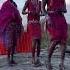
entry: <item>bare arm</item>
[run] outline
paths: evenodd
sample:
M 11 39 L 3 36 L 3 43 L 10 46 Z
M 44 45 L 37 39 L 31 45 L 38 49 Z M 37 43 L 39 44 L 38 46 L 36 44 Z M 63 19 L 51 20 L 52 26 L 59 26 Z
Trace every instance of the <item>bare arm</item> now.
M 47 1 L 48 0 L 42 0 L 41 8 L 42 14 L 46 14 L 45 5 L 46 7 Z
M 27 9 L 29 1 L 27 0 L 25 3 L 24 8 L 23 6 L 22 14 L 28 14 L 24 11 Z
M 66 1 L 64 0 L 64 9 L 65 7 L 64 13 L 67 13 L 66 5 Z

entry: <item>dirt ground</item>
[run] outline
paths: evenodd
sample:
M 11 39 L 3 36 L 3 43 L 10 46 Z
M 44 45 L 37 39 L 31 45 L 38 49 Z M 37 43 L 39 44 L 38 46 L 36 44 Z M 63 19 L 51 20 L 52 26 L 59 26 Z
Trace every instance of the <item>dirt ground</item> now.
M 40 58 L 41 62 L 43 65 L 39 67 L 34 67 L 31 63 L 31 53 L 26 53 L 16 54 L 14 57 L 14 58 L 18 64 L 13 66 L 12 67 L 8 65 L 6 55 L 2 56 L 0 56 L 0 70 L 47 70 L 46 65 L 47 57 L 47 53 L 46 49 L 43 49 L 41 52 Z M 60 56 L 60 52 L 57 51 L 59 50 L 56 50 L 53 55 L 52 58 L 52 62 L 53 70 L 59 70 Z M 65 64 L 64 62 L 65 66 L 65 70 L 70 70 L 70 54 L 68 53 L 66 53 L 65 60 Z

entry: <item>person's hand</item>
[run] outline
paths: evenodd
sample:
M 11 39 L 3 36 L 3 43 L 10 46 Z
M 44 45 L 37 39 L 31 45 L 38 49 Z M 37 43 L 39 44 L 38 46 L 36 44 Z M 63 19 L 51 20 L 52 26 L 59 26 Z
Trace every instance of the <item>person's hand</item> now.
M 23 11 L 22 12 L 23 15 L 28 14 L 27 12 Z
M 42 11 L 41 14 L 43 16 L 45 16 L 47 13 L 47 11 Z

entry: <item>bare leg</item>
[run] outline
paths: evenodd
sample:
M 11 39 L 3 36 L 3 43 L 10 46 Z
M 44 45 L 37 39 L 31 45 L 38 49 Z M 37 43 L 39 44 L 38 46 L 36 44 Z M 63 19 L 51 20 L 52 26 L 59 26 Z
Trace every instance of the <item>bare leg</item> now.
M 50 47 L 48 49 L 48 66 L 47 64 L 48 70 L 49 70 L 53 69 L 51 67 L 51 58 L 53 53 L 55 49 L 55 47 L 58 43 L 58 41 L 53 41 L 50 43 Z
M 37 55 L 36 59 L 37 57 L 36 62 L 36 66 L 41 66 L 42 65 L 39 59 L 40 53 L 40 48 L 41 50 L 40 45 L 41 44 L 40 39 L 36 39 L 37 47 Z
M 38 38 L 37 43 L 37 58 L 39 58 L 40 54 L 40 40 Z
M 39 59 L 40 51 L 40 39 L 35 39 L 33 50 L 33 54 L 34 66 L 37 67 L 41 66 L 41 63 Z M 36 58 L 35 55 L 35 50 L 37 47 Z
M 64 60 L 65 56 L 66 44 L 65 43 L 61 43 L 61 62 L 59 66 L 60 66 L 60 70 L 64 70 Z
M 36 42 L 37 41 L 33 40 L 32 47 L 32 62 L 34 65 L 35 61 L 35 52 L 36 46 Z
M 14 46 L 12 47 L 11 48 L 11 62 L 15 61 L 14 60 L 13 56 L 14 58 L 15 46 Z
M 11 45 L 12 43 L 11 50 L 11 64 L 16 64 L 16 62 L 14 60 L 14 56 L 17 43 L 16 33 L 16 29 L 15 26 L 15 25 L 11 27 L 13 27 L 11 40 Z
M 10 63 L 10 59 L 11 49 L 12 48 L 8 47 L 8 53 L 7 57 L 8 59 L 8 63 Z
M 16 31 L 14 30 L 13 29 L 12 39 L 10 39 L 14 42 L 12 42 L 11 51 L 11 64 L 16 64 L 16 62 L 14 60 L 14 56 L 17 43 L 16 34 L 15 35 Z

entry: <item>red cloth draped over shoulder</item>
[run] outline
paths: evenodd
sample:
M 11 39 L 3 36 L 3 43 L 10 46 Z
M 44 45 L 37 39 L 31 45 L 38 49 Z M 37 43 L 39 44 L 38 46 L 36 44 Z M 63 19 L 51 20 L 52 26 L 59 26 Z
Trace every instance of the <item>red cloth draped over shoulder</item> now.
M 5 29 L 6 25 L 8 25 L 8 23 L 9 23 L 13 20 L 18 24 L 20 24 L 22 20 L 18 10 L 17 9 L 9 0 L 7 1 L 3 4 L 1 9 L 0 12 L 0 34 L 1 36 L 1 32 Z M 26 33 L 22 33 L 21 37 L 20 38 L 17 43 L 17 46 L 16 51 L 19 52 L 27 52 L 31 51 L 31 48 L 28 46 L 32 46 L 29 44 L 31 44 L 29 40 L 30 36 L 29 38 L 27 31 Z M 2 38 L 0 38 L 0 54 L 7 54 L 7 48 L 4 47 L 4 44 Z

